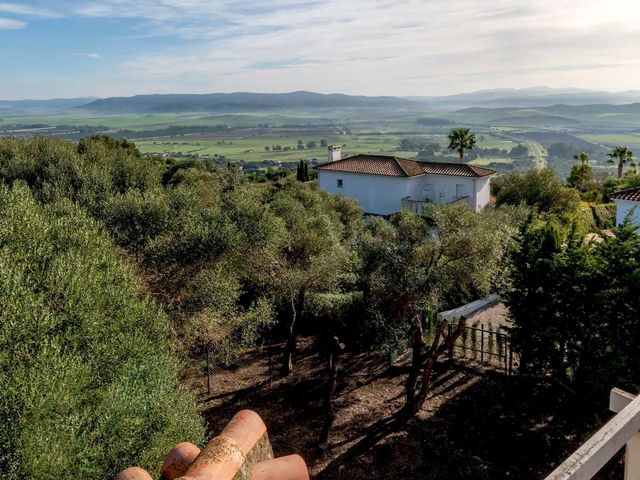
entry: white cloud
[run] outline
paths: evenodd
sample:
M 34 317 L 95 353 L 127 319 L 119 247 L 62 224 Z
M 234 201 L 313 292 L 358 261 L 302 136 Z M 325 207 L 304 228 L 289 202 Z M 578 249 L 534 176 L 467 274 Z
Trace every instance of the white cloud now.
M 158 91 L 282 91 L 302 89 L 372 94 L 441 94 L 504 86 L 522 87 L 538 85 L 617 89 L 635 88 L 640 71 L 636 50 L 640 42 L 640 2 L 633 0 L 576 0 L 561 2 L 554 0 L 495 0 L 489 3 L 472 0 L 232 0 L 120 0 L 78 1 L 64 0 L 55 6 L 67 16 L 80 16 L 91 20 L 127 18 L 133 22 L 131 45 L 150 45 L 124 57 L 122 64 L 111 73 L 110 83 L 131 91 L 118 93 L 138 93 L 135 88 Z M 176 38 L 176 45 L 159 51 L 145 37 Z M 92 92 L 103 95 L 111 92 Z
M 85 53 L 81 55 L 91 59 L 102 59 L 102 55 L 101 55 L 98 53 Z
M 7 13 L 30 16 L 43 17 L 53 18 L 58 16 L 58 14 L 48 9 L 24 4 L 14 3 L 4 3 L 0 2 L 0 12 Z
M 12 19 L 4 18 L 0 18 L 0 30 L 12 30 L 24 28 L 26 25 L 26 23 L 22 21 Z
M 556 84 L 560 81 L 597 87 L 599 82 L 619 81 L 619 88 L 631 87 L 633 75 L 615 79 L 610 76 L 625 67 L 631 72 L 640 73 L 637 64 L 628 64 L 635 58 L 640 32 L 634 20 L 640 13 L 640 2 L 619 0 L 603 6 L 601 0 L 579 0 L 563 3 L 552 0 L 538 0 L 534 5 L 524 0 L 496 0 L 490 6 L 474 0 L 399 1 L 329 0 L 319 2 L 288 0 L 243 2 L 240 9 L 235 2 L 173 1 L 151 2 L 135 0 L 125 13 L 118 0 L 94 4 L 89 11 L 92 15 L 121 15 L 136 16 L 149 25 L 151 32 L 195 40 L 193 46 L 159 54 L 141 53 L 125 63 L 124 69 L 167 83 L 189 76 L 205 90 L 240 89 L 277 91 L 299 89 L 372 93 L 444 93 L 499 85 Z

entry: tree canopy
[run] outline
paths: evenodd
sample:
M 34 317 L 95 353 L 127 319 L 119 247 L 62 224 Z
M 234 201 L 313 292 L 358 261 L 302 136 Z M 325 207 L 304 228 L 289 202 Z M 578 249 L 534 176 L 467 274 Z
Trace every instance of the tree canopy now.
M 136 463 L 157 472 L 161 460 L 175 443 L 186 440 L 201 442 L 204 430 L 193 399 L 178 383 L 179 365 L 170 345 L 170 321 L 147 295 L 139 295 L 140 285 L 133 270 L 122 261 L 107 232 L 67 199 L 40 205 L 21 181 L 11 188 L 0 186 L 0 369 L 4 372 L 0 377 L 0 468 L 5 478 L 112 478 L 123 468 Z
M 579 194 L 575 189 L 566 187 L 550 168 L 539 170 L 530 170 L 524 173 L 516 172 L 497 178 L 492 184 L 492 190 L 496 198 L 496 205 L 524 205 L 537 209 L 538 211 L 558 214 L 575 212 L 579 206 L 580 200 Z
M 477 143 L 475 134 L 471 133 L 470 129 L 461 127 L 462 128 L 453 129 L 448 135 L 449 143 L 448 148 L 458 153 L 460 162 L 461 164 L 464 160 L 465 152 L 473 149 Z

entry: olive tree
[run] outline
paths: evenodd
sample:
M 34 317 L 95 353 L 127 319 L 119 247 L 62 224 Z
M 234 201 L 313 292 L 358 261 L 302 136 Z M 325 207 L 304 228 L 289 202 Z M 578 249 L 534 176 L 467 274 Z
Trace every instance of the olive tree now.
M 461 332 L 464 322 L 457 323 L 451 330 L 442 322 L 436 324 L 430 346 L 422 329 L 420 312 L 435 312 L 445 307 L 459 304 L 490 292 L 501 285 L 507 252 L 512 248 L 517 230 L 513 224 L 522 216 L 513 211 L 496 211 L 489 209 L 477 214 L 464 206 L 445 205 L 430 208 L 423 218 L 405 210 L 388 221 L 378 219 L 371 222 L 361 240 L 362 272 L 364 303 L 371 306 L 369 314 L 381 318 L 385 330 L 395 333 L 384 337 L 412 343 L 413 359 L 406 385 L 406 408 L 414 414 L 421 408 L 429 392 L 432 368 L 440 355 L 449 347 Z

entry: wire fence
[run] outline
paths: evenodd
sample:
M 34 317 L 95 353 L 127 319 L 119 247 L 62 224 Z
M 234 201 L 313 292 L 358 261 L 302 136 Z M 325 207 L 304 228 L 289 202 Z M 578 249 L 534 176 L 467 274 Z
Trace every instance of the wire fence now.
M 449 358 L 455 357 L 477 362 L 486 366 L 492 366 L 505 372 L 509 375 L 514 374 L 514 352 L 512 347 L 510 334 L 501 331 L 490 324 L 488 326 L 484 324 L 475 324 L 471 326 L 465 326 L 461 334 L 452 347 L 449 352 Z M 454 328 L 450 323 L 448 329 L 450 332 Z

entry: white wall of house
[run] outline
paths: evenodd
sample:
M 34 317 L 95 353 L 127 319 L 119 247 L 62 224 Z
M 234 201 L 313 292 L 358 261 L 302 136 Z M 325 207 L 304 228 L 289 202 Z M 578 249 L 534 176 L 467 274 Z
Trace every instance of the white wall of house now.
M 626 216 L 629 212 L 633 210 L 632 216 L 632 220 L 635 224 L 640 225 L 640 202 L 626 200 L 614 199 L 617 208 L 616 211 L 616 225 L 622 224 Z
M 413 184 L 412 179 L 404 177 L 394 177 L 378 175 L 360 174 L 322 170 L 318 170 L 318 176 L 319 186 L 326 191 L 335 195 L 341 194 L 356 199 L 365 213 L 381 215 L 389 215 L 399 212 L 401 207 L 401 199 L 410 195 L 410 189 Z M 342 187 L 338 184 L 340 180 Z
M 476 189 L 475 204 L 471 207 L 477 211 L 481 209 L 488 205 L 490 201 L 490 183 L 491 177 L 487 176 L 488 177 L 476 178 L 475 181 L 476 184 L 475 189 Z
M 335 194 L 341 194 L 356 199 L 366 213 L 382 215 L 389 215 L 400 211 L 402 198 L 409 197 L 418 200 L 428 199 L 436 204 L 451 203 L 462 197 L 467 197 L 467 202 L 470 208 L 478 211 L 489 203 L 489 189 L 490 181 L 489 177 L 481 178 L 475 178 L 440 175 L 424 175 L 413 177 L 398 177 L 319 170 L 318 174 L 320 187 L 330 193 Z M 341 187 L 337 184 L 341 180 Z

